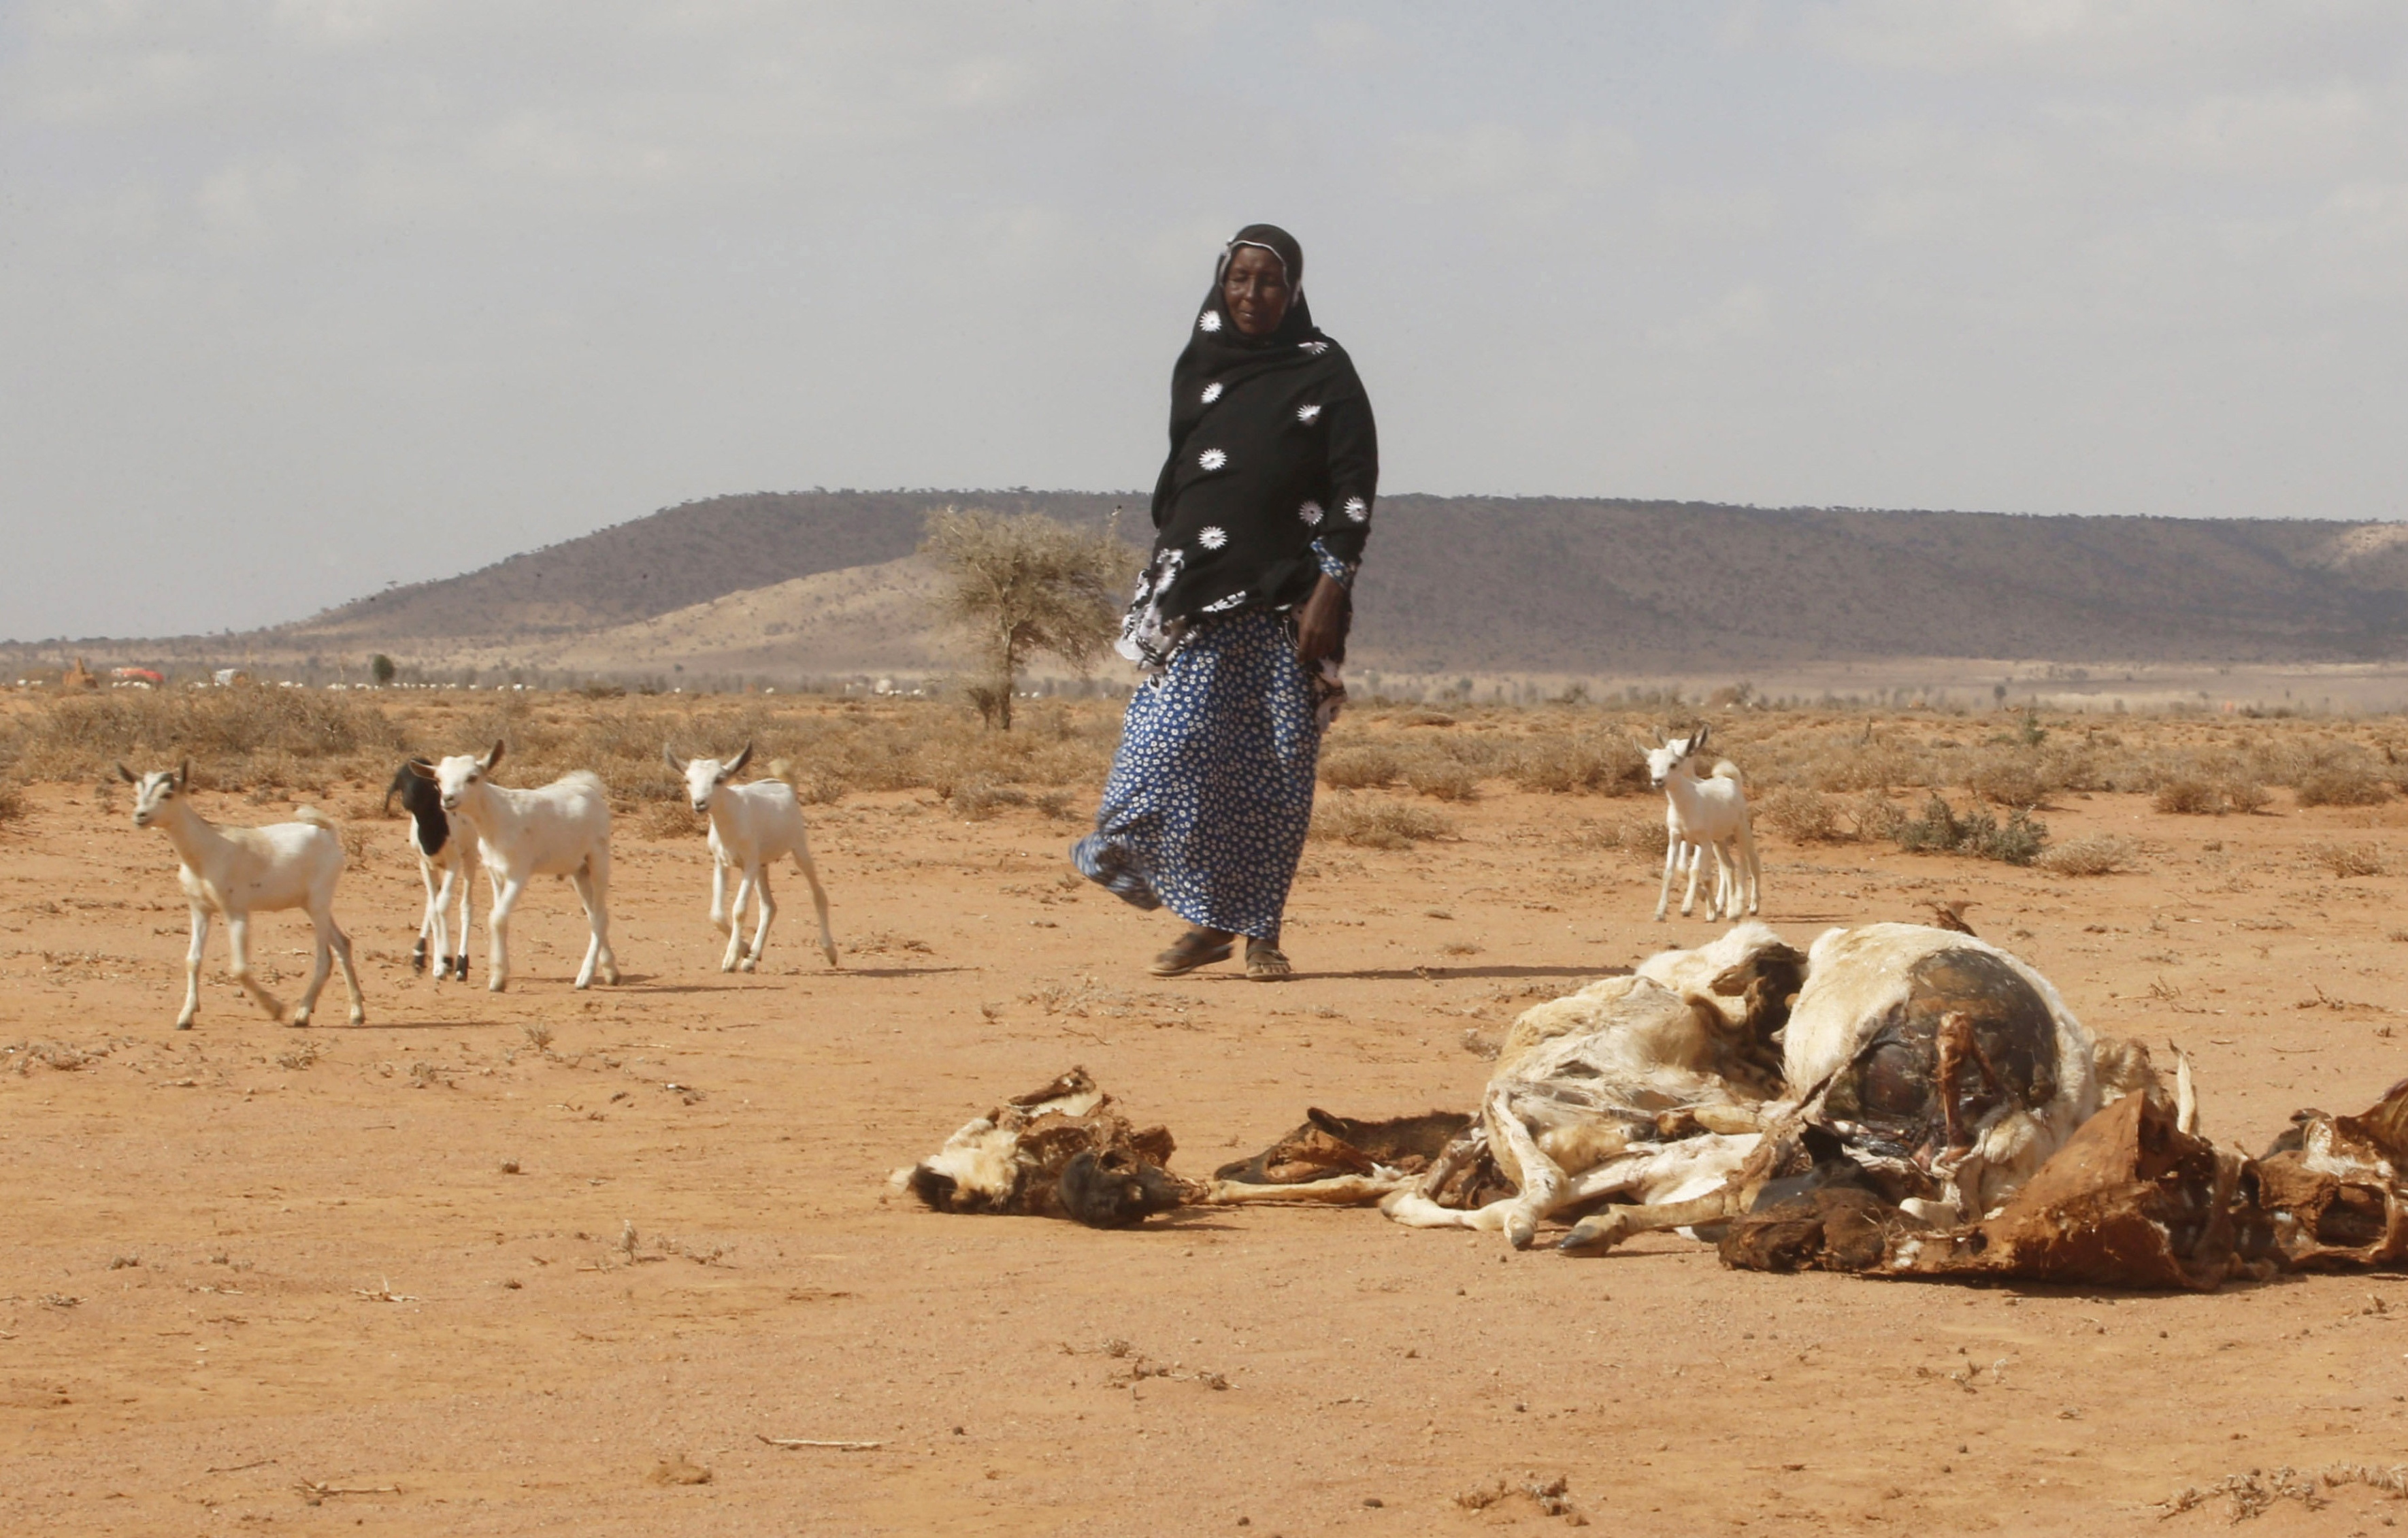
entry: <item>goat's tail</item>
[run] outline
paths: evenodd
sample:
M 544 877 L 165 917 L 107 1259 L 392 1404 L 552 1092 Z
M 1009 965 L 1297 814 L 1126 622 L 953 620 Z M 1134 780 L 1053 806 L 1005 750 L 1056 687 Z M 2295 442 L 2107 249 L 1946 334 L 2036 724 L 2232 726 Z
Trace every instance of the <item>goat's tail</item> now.
M 331 816 L 314 807 L 303 806 L 294 812 L 293 820 L 335 832 L 339 832 L 338 825 Z
M 1714 765 L 1710 772 L 1710 778 L 1728 780 L 1741 784 L 1744 788 L 1743 775 L 1738 766 L 1728 759 L 1720 759 Z
M 767 767 L 768 777 L 785 784 L 791 789 L 798 789 L 795 777 L 794 767 L 789 759 L 780 758 L 770 761 Z

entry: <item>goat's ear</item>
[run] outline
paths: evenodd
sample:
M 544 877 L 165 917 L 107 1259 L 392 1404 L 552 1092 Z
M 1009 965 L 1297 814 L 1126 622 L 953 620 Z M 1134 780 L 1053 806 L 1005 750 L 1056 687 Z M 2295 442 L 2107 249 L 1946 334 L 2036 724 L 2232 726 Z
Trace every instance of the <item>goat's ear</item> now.
M 665 763 L 675 772 L 682 776 L 686 769 L 686 763 L 676 756 L 670 744 L 665 741 L 662 752 Z
M 140 778 L 123 765 L 121 761 L 116 764 L 117 771 L 124 782 L 130 783 L 138 783 Z
M 1656 745 L 1659 747 L 1668 746 L 1670 740 L 1663 727 L 1659 726 L 1655 730 Z
M 1702 751 L 1706 745 L 1711 729 L 1709 725 L 1699 725 L 1690 744 L 1692 752 Z
M 749 740 L 734 760 L 727 765 L 723 772 L 723 777 L 731 776 L 742 770 L 749 762 L 753 753 L 753 744 Z
M 405 768 L 407 772 L 420 779 L 432 781 L 437 779 L 437 775 L 434 766 L 426 760 L 414 757 L 407 761 Z
M 501 760 L 505 753 L 505 742 L 501 740 L 497 740 L 488 754 L 479 760 L 480 769 L 489 770 Z
M 190 778 L 190 761 L 188 757 L 179 763 L 176 783 L 179 789 L 188 788 Z

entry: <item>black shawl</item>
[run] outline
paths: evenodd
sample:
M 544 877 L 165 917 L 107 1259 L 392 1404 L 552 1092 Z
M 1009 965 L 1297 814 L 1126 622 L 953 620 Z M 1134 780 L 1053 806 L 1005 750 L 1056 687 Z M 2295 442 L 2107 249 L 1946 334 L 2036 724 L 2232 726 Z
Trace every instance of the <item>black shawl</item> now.
M 1346 352 L 1314 325 L 1301 287 L 1302 255 L 1294 239 L 1271 225 L 1251 225 L 1223 251 L 1211 291 L 1173 371 L 1168 457 L 1157 480 L 1151 510 L 1158 539 L 1132 611 L 1173 637 L 1197 616 L 1254 608 L 1288 609 L 1309 596 L 1321 571 L 1313 542 L 1351 568 L 1362 558 L 1376 490 L 1378 444 L 1369 402 Z M 1226 306 L 1221 280 L 1235 250 L 1250 244 L 1272 251 L 1286 266 L 1292 300 L 1280 326 L 1268 337 L 1248 338 L 1239 331 Z

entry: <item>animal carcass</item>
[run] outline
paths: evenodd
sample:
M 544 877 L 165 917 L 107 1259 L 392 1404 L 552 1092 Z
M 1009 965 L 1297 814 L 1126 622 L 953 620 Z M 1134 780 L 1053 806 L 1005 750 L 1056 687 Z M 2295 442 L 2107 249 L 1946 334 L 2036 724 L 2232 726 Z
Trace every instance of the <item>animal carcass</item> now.
M 1176 1146 L 1167 1128 L 1136 1128 L 1082 1069 L 1075 1068 L 1037 1091 L 1016 1097 L 956 1130 L 935 1155 L 893 1175 L 892 1183 L 939 1212 L 1066 1216 L 1096 1228 L 1126 1228 L 1181 1205 L 1200 1192 L 1165 1169 Z

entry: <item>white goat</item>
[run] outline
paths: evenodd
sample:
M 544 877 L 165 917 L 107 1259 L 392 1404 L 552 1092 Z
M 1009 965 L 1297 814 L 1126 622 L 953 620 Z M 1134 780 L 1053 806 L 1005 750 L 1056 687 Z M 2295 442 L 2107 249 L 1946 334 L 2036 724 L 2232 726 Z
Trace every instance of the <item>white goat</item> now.
M 1691 736 L 1661 742 L 1647 754 L 1652 783 L 1667 793 L 1668 851 L 1655 919 L 1663 922 L 1684 843 L 1713 852 L 1717 881 L 1708 918 L 1736 918 L 1759 912 L 1760 871 L 1742 779 L 1736 766 L 1719 761 L 1701 778 L 1697 761 L 1706 748 L 1710 728 L 1702 726 Z M 1702 857 L 1690 861 L 1681 914 L 1691 915 Z
M 136 788 L 135 826 L 160 827 L 180 858 L 179 880 L 191 906 L 191 942 L 187 959 L 187 992 L 175 1028 L 190 1029 L 197 1012 L 199 976 L 211 912 L 226 919 L 231 977 L 273 1018 L 282 1018 L 283 1005 L 252 975 L 248 954 L 249 920 L 253 912 L 306 909 L 314 926 L 314 970 L 292 1025 L 307 1026 L 330 971 L 331 957 L 339 956 L 350 997 L 350 1023 L 364 1023 L 364 1007 L 349 940 L 335 924 L 331 900 L 345 860 L 341 841 L 330 818 L 313 809 L 300 809 L 295 821 L 261 827 L 216 828 L 188 804 L 189 760 L 176 771 L 136 775 L 120 763 L 118 772 Z
M 590 941 L 574 986 L 586 989 L 598 972 L 605 984 L 618 984 L 620 976 L 609 940 L 608 893 L 610 864 L 610 816 L 606 785 L 593 771 L 576 770 L 539 789 L 524 790 L 494 786 L 488 776 L 505 752 L 498 740 L 485 756 L 450 755 L 430 769 L 414 764 L 411 772 L 437 783 L 444 811 L 464 819 L 476 835 L 492 890 L 489 916 L 489 991 L 503 992 L 508 983 L 507 934 L 509 920 L 528 882 L 538 875 L 566 876 L 574 885 L 589 921 Z
M 779 858 L 790 855 L 809 884 L 818 918 L 822 951 L 831 968 L 839 964 L 830 929 L 827 899 L 813 862 L 798 801 L 791 786 L 777 778 L 737 786 L 728 782 L 750 762 L 753 746 L 749 742 L 732 761 L 706 757 L 681 762 L 666 744 L 663 753 L 668 766 L 684 777 L 693 810 L 710 817 L 709 843 L 713 858 L 710 923 L 728 937 L 721 970 L 755 970 L 776 910 L 768 881 L 768 870 Z M 759 919 L 749 952 L 742 943 L 742 921 L 748 900 L 757 898 Z M 726 883 L 731 870 L 738 877 L 732 906 L 727 900 Z
M 431 945 L 438 982 L 452 978 L 465 982 L 469 976 L 466 950 L 471 928 L 472 889 L 478 867 L 476 840 L 452 827 L 441 806 L 439 788 L 417 771 L 434 767 L 423 758 L 405 762 L 389 785 L 384 806 L 388 813 L 394 795 L 400 794 L 412 823 L 408 841 L 418 860 L 427 898 L 410 962 L 414 971 L 425 970 Z M 459 918 L 454 931 L 448 916 L 455 904 Z

